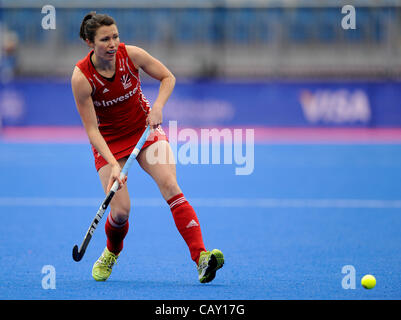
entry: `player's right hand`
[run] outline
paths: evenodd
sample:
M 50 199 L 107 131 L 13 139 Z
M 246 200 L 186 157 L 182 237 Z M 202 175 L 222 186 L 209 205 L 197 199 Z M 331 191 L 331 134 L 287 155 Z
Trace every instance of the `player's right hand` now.
M 117 190 L 120 190 L 125 184 L 127 180 L 127 176 L 126 176 L 122 179 L 120 179 L 121 168 L 119 164 L 118 163 L 114 165 L 112 165 L 111 170 L 110 176 L 107 188 L 107 193 L 109 193 L 109 192 L 112 187 L 112 186 L 116 180 L 118 181 L 119 185 Z

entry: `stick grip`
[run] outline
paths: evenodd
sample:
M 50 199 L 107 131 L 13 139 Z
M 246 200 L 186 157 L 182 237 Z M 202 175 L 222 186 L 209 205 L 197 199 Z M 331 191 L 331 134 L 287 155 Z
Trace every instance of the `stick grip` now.
M 121 171 L 120 175 L 120 179 L 124 179 L 127 174 L 132 164 L 134 159 L 136 159 L 136 158 L 144 144 L 149 136 L 150 132 L 150 128 L 151 127 L 147 126 L 146 130 L 145 130 L 130 156 L 127 160 L 124 166 Z M 117 180 L 113 182 L 113 184 L 111 189 L 109 189 L 115 193 L 118 190 L 119 184 Z

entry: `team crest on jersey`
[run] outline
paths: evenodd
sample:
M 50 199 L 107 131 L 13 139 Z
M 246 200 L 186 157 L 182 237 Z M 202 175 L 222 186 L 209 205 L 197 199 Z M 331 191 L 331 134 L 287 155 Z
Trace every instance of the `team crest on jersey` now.
M 124 88 L 125 89 L 126 89 L 132 86 L 131 79 L 129 74 L 124 74 L 121 78 L 121 80 L 120 78 L 122 84 Z

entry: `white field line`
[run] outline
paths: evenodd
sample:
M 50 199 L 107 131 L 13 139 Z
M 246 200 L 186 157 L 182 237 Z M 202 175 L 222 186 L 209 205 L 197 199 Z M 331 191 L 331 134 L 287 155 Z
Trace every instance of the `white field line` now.
M 401 200 L 380 200 L 358 199 L 291 199 L 257 198 L 253 199 L 249 198 L 188 198 L 189 202 L 194 206 L 199 207 L 241 208 L 401 208 Z M 104 199 L 98 198 L 62 198 L 24 197 L 0 197 L 0 206 L 5 207 L 99 207 Z M 167 205 L 163 198 L 131 198 L 132 206 L 147 207 L 162 207 Z

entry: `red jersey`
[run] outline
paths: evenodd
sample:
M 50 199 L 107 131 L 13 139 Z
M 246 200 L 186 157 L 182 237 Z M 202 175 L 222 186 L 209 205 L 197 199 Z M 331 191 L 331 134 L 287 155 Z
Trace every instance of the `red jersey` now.
M 108 79 L 100 75 L 95 69 L 91 60 L 93 50 L 83 59 L 76 64 L 88 80 L 92 88 L 92 97 L 98 121 L 99 130 L 106 142 L 113 141 L 136 131 L 140 128 L 144 128 L 146 124 L 146 117 L 150 110 L 150 105 L 142 93 L 140 84 L 139 73 L 129 57 L 124 43 L 120 43 L 116 53 L 116 57 L 115 74 L 113 78 Z
M 150 105 L 142 93 L 140 85 L 139 72 L 135 67 L 128 55 L 124 43 L 120 43 L 116 55 L 115 76 L 110 79 L 106 79 L 97 72 L 91 61 L 93 50 L 83 59 L 76 64 L 88 80 L 92 88 L 92 98 L 98 121 L 99 130 L 106 142 L 110 150 L 117 160 L 129 156 L 140 138 L 145 129 L 147 116 L 150 111 Z M 142 148 L 143 149 L 157 141 L 164 140 L 168 141 L 167 137 L 161 127 L 158 128 L 152 132 Z M 96 169 L 98 170 L 102 167 L 107 164 L 106 160 L 92 147 Z

